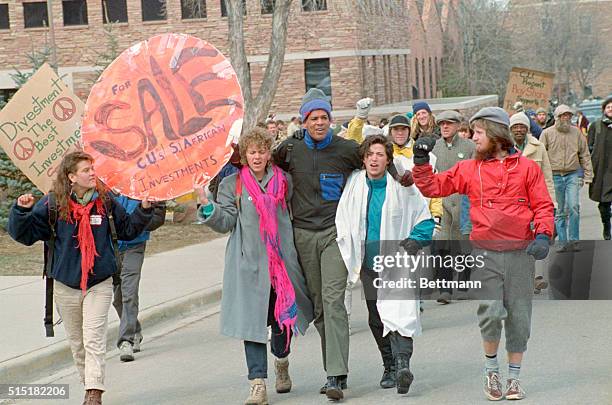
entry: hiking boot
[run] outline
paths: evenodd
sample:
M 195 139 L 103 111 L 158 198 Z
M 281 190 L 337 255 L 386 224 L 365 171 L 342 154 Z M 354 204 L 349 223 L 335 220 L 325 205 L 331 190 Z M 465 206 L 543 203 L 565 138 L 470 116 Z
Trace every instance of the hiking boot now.
M 102 403 L 101 399 L 102 393 L 103 391 L 95 389 L 88 389 L 87 391 L 86 389 L 83 405 L 101 405 Z
M 292 387 L 292 382 L 290 378 L 288 370 L 289 366 L 288 358 L 281 359 L 275 359 L 275 366 L 276 382 L 275 387 L 277 393 L 289 393 Z
M 347 389 L 347 376 L 339 376 L 338 378 L 339 380 L 340 388 L 344 390 L 345 389 Z M 327 386 L 328 388 L 328 384 L 327 382 L 319 389 L 320 394 L 326 394 Z
M 451 294 L 448 292 L 442 292 L 437 300 L 437 302 L 443 305 L 446 305 L 450 303 L 451 301 Z
M 250 393 L 244 404 L 247 405 L 268 405 L 267 393 L 264 379 L 261 378 L 257 378 L 249 381 L 250 385 Z
M 534 293 L 536 294 L 540 294 L 540 292 L 548 287 L 548 282 L 544 280 L 543 276 L 537 276 L 535 277 L 534 286 Z
M 334 376 L 327 377 L 326 390 L 325 394 L 330 401 L 336 402 L 342 400 L 344 397 L 341 385 L 340 377 Z
M 123 341 L 120 345 L 119 347 L 120 353 L 120 360 L 123 362 L 129 362 L 134 360 L 133 349 L 133 347 L 131 343 L 127 341 Z
M 499 373 L 495 371 L 485 371 L 484 386 L 484 391 L 485 395 L 489 400 L 494 401 L 502 400 L 503 396 L 501 381 L 501 378 Z
M 387 389 L 392 388 L 396 386 L 396 377 L 395 366 L 386 366 L 383 373 L 382 377 L 380 381 L 380 387 L 384 389 Z
M 398 394 L 407 394 L 414 379 L 413 375 L 409 369 L 409 356 L 406 354 L 398 354 L 396 357 L 396 361 L 395 365 L 396 371 L 396 385 Z
M 505 397 L 508 400 L 520 400 L 526 398 L 526 393 L 522 388 L 518 379 L 508 379 L 506 388 Z

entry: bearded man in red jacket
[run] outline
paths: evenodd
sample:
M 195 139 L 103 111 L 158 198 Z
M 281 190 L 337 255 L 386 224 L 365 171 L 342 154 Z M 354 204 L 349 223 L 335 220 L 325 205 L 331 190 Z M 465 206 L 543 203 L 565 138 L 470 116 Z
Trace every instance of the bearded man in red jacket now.
M 460 161 L 450 169 L 435 175 L 429 162 L 429 154 L 435 145 L 435 139 L 426 137 L 418 139 L 414 147 L 414 181 L 424 196 L 431 197 L 445 197 L 455 193 L 468 195 L 470 202 L 470 217 L 473 224 L 473 230 L 470 236 L 474 248 L 472 255 L 481 260 L 472 277 L 472 281 L 480 280 L 481 286 L 477 293 L 482 300 L 477 311 L 485 355 L 484 392 L 488 400 L 513 399 L 522 399 L 526 396 L 519 379 L 520 367 L 530 333 L 535 260 L 542 260 L 547 256 L 554 227 L 554 206 L 545 184 L 544 176 L 539 166 L 533 161 L 526 158 L 515 147 L 509 128 L 509 116 L 502 108 L 488 107 L 482 109 L 470 119 L 470 125 L 474 132 L 473 140 L 476 144 L 476 159 Z M 506 388 L 502 390 L 497 354 L 502 328 L 502 320 L 505 330 L 509 372 Z

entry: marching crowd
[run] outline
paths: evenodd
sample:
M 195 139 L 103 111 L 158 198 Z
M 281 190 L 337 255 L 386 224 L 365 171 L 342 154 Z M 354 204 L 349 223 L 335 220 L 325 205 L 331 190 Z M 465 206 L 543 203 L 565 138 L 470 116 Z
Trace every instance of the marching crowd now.
M 435 269 L 434 279 L 478 280 L 486 293 L 477 310 L 483 350 L 483 391 L 488 400 L 517 400 L 526 397 L 519 374 L 530 334 L 533 293 L 547 287 L 542 270 L 536 271 L 536 260 L 544 260 L 556 235 L 564 249 L 572 250 L 572 242 L 579 240 L 580 188 L 588 183 L 590 199 L 599 203 L 604 239 L 609 240 L 612 187 L 612 99 L 603 102 L 603 117 L 589 126 L 586 134 L 571 123 L 573 111 L 563 104 L 555 109 L 553 123 L 539 110 L 533 118 L 519 110 L 511 116 L 499 107 L 485 107 L 465 121 L 458 111 L 444 111 L 434 115 L 426 102 L 414 102 L 412 114 L 395 114 L 378 127 L 368 122 L 372 99 L 358 100 L 355 118 L 334 130 L 332 107 L 323 92 L 313 88 L 304 95 L 299 115 L 288 124 L 272 119 L 241 135 L 233 157 L 207 190 L 198 189 L 200 222 L 219 232 L 230 233 L 226 251 L 221 308 L 221 334 L 243 340 L 250 388 L 246 404 L 268 404 L 266 383 L 268 326 L 278 394 L 292 390 L 289 363 L 292 338 L 313 323 L 320 336 L 322 360 L 327 379 L 319 391 L 332 401 L 341 401 L 348 384 L 350 286 L 360 278 L 366 298 L 368 323 L 383 361 L 381 388 L 395 388 L 398 394 L 407 394 L 415 378 L 410 363 L 416 337 L 421 334 L 421 293 L 415 289 L 394 300 L 375 288 L 374 258 L 390 250 L 385 241 L 398 241 L 405 254 L 459 255 L 468 239 L 484 261 L 483 269 L 458 272 L 448 265 Z M 118 345 L 122 362 L 133 360 L 142 339 L 138 316 L 138 283 L 149 232 L 162 225 L 166 206 L 112 195 L 96 178 L 93 158 L 82 152 L 68 153 L 58 170 L 52 194 L 36 202 L 31 194 L 20 196 L 10 212 L 8 231 L 14 239 L 29 246 L 39 240 L 51 242 L 47 276 L 55 281 L 54 299 L 64 324 L 75 362 L 85 389 L 84 405 L 101 404 L 104 390 L 107 319 L 112 301 L 121 319 Z M 508 370 L 504 384 L 497 356 L 502 329 L 505 333 Z M 468 291 L 439 290 L 438 303 L 467 298 Z

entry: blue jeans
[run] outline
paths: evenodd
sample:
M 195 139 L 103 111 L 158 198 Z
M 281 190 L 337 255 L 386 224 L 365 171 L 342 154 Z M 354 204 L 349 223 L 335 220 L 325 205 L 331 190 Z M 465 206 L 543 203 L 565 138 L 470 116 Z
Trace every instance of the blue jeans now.
M 557 233 L 561 242 L 568 241 L 574 241 L 579 240 L 580 206 L 579 203 L 580 179 L 578 171 L 563 175 L 553 175 L 556 196 L 558 208 L 555 218 L 555 224 Z

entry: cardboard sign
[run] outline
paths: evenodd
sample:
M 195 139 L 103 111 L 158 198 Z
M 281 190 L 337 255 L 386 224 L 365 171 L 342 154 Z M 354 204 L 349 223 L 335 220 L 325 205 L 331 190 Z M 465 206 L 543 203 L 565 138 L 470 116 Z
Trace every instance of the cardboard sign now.
M 511 114 L 515 112 L 512 108 L 515 103 L 519 100 L 523 105 L 524 109 L 532 109 L 536 110 L 541 107 L 548 110 L 549 102 L 553 89 L 554 74 L 529 69 L 514 67 L 510 73 L 504 103 L 504 109 Z
M 44 64 L 12 98 L 8 104 L 0 111 L 0 145 L 17 167 L 42 191 L 46 193 L 50 190 L 58 167 L 64 155 L 80 148 L 80 125 L 85 105 L 68 87 L 48 65 Z
M 180 196 L 208 183 L 223 167 L 232 155 L 231 141 L 240 135 L 243 113 L 243 98 L 236 74 L 229 62 L 215 47 L 197 38 L 181 34 L 162 34 L 139 43 L 124 51 L 104 72 L 92 89 L 87 101 L 82 131 L 84 150 L 94 156 L 96 173 L 103 182 L 116 191 L 135 199 L 165 200 Z

